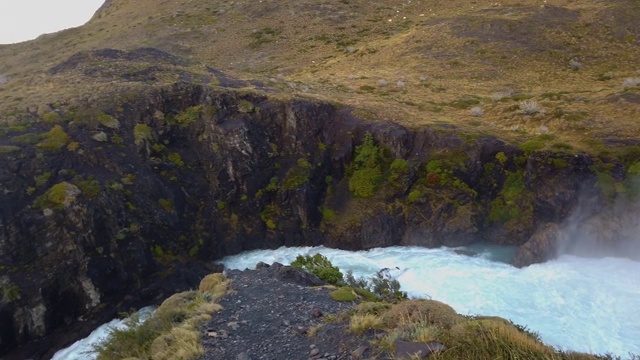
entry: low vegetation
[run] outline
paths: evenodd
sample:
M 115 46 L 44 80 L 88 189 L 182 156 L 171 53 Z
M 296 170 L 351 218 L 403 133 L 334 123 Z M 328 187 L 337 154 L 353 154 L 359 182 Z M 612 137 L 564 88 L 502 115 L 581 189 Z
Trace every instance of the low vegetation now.
M 98 354 L 97 359 L 122 359 L 129 358 L 162 360 L 179 359 L 194 359 L 202 355 L 204 351 L 200 343 L 201 324 L 209 320 L 212 314 L 221 309 L 220 305 L 216 303 L 227 291 L 230 281 L 221 274 L 211 274 L 202 279 L 199 289 L 175 294 L 164 301 L 151 317 L 143 323 L 138 316 L 131 316 L 127 329 L 113 329 L 109 339 L 96 345 L 94 350 Z

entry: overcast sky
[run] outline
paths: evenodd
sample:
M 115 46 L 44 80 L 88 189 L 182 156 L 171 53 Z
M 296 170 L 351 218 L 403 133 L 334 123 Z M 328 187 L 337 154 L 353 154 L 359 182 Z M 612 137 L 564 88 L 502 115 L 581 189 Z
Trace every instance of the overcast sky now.
M 103 4 L 105 0 L 0 0 L 0 44 L 14 43 L 33 39 L 42 34 L 54 32 L 68 28 L 79 26 L 87 22 L 99 7 Z

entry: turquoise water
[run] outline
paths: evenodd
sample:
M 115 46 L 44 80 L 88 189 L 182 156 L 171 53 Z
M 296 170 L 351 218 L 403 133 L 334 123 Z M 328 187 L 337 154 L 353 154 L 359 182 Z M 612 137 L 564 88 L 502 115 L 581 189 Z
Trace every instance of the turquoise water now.
M 226 267 L 234 269 L 254 268 L 258 261 L 269 263 L 276 261 L 288 265 L 299 254 L 322 253 L 344 271 L 351 269 L 356 277 L 370 277 L 382 268 L 389 268 L 391 275 L 395 276 L 410 296 L 429 298 L 445 302 L 462 314 L 469 315 L 479 314 L 502 316 L 539 333 L 544 342 L 561 349 L 595 353 L 610 353 L 626 358 L 629 352 L 640 354 L 640 262 L 617 258 L 583 258 L 565 255 L 555 260 L 519 269 L 506 264 L 515 250 L 492 245 L 475 245 L 467 248 L 448 248 L 430 249 L 415 247 L 392 247 L 353 252 L 317 247 L 282 248 L 275 250 L 263 250 L 247 252 L 220 260 Z M 95 330 L 91 336 L 56 354 L 54 360 L 91 359 L 95 358 L 85 353 L 95 341 L 108 335 L 108 326 L 122 326 L 122 321 L 116 320 Z M 460 255 L 460 250 L 473 251 L 474 255 Z
M 513 253 L 514 249 L 483 245 L 477 245 L 466 249 L 478 252 L 477 256 L 460 255 L 452 248 L 429 249 L 416 247 L 393 247 L 351 252 L 320 247 L 285 248 L 249 252 L 225 258 L 221 262 L 229 268 L 253 268 L 258 261 L 289 263 L 299 254 L 322 253 L 344 271 L 352 270 L 356 276 L 369 277 L 382 268 L 388 267 L 411 297 L 426 297 L 445 302 L 462 314 L 497 315 L 511 320 L 539 333 L 544 342 L 561 349 L 595 353 L 611 353 L 625 358 L 629 352 L 640 354 L 640 262 L 619 258 L 583 258 L 566 255 L 552 261 L 519 269 L 505 263 Z

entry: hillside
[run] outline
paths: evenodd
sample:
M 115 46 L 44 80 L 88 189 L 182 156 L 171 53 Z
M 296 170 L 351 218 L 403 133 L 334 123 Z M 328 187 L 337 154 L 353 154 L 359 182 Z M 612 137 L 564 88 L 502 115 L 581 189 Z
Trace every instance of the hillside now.
M 391 246 L 454 247 L 480 241 L 520 247 L 510 263 L 520 267 L 554 258 L 560 250 L 640 258 L 640 72 L 640 1 L 473 2 L 457 1 L 295 1 L 109 0 L 86 25 L 19 44 L 0 46 L 0 354 L 12 352 L 16 358 L 39 357 L 88 332 L 94 323 L 141 304 L 157 303 L 173 293 L 191 288 L 210 269 L 212 260 L 251 249 L 321 245 L 349 250 Z
M 140 1 L 108 0 L 87 25 L 19 44 L 0 47 L 0 74 L 9 80 L 0 87 L 0 112 L 19 113 L 27 107 L 42 110 L 42 105 L 88 97 L 93 102 L 101 93 L 134 84 L 166 84 L 181 80 L 217 84 L 212 68 L 249 82 L 242 87 L 281 96 L 315 98 L 357 107 L 367 120 L 394 121 L 411 127 L 437 123 L 451 124 L 468 130 L 495 134 L 507 139 L 522 140 L 544 133 L 554 134 L 556 141 L 548 146 L 579 149 L 597 153 L 620 143 L 635 142 L 640 136 L 638 121 L 640 37 L 640 4 L 636 1 L 502 1 L 405 1 L 263 1 Z M 147 46 L 177 56 L 176 61 L 160 62 L 148 59 L 123 59 L 91 55 L 90 51 L 106 48 L 130 50 Z M 529 98 L 540 106 L 522 110 L 518 102 Z M 83 53 L 81 63 L 61 65 L 74 54 Z

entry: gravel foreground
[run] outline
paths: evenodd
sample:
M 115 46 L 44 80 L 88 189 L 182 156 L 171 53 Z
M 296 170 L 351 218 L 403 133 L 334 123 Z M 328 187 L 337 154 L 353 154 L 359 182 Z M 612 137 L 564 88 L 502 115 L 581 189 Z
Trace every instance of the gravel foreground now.
M 287 360 L 306 359 L 323 360 L 374 359 L 388 359 L 389 357 L 368 346 L 369 341 L 375 334 L 367 334 L 361 337 L 355 335 L 348 330 L 348 323 L 339 316 L 351 309 L 354 303 L 337 302 L 329 296 L 330 288 L 320 286 L 324 283 L 312 275 L 294 268 L 276 263 L 270 266 L 260 262 L 254 270 L 226 270 L 226 276 L 233 280 L 229 293 L 219 300 L 222 310 L 216 313 L 203 329 L 204 335 L 201 341 L 206 353 L 201 359 L 212 360 Z

